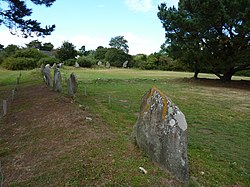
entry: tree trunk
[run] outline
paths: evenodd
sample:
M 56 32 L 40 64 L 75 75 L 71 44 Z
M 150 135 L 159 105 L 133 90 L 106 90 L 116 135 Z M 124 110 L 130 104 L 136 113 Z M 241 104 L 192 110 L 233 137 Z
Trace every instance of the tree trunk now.
M 197 79 L 198 79 L 198 75 L 200 71 L 199 70 L 197 63 L 197 61 L 194 66 L 194 78 Z
M 233 68 L 232 68 L 228 71 L 222 76 L 221 77 L 220 79 L 224 82 L 229 81 L 231 81 L 232 77 L 233 76 L 235 72 Z

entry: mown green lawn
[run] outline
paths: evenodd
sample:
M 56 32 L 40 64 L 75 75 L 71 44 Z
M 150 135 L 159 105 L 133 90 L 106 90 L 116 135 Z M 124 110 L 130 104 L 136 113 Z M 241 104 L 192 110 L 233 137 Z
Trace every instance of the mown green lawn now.
M 115 141 L 108 140 L 100 143 L 100 149 L 94 149 L 89 153 L 91 162 L 96 162 L 101 164 L 98 169 L 86 174 L 84 168 L 80 165 L 75 166 L 75 171 L 78 177 L 73 177 L 67 181 L 67 185 L 77 186 L 85 181 L 90 185 L 97 184 L 92 181 L 97 180 L 101 181 L 101 174 L 109 169 L 112 174 L 110 183 L 105 183 L 105 185 L 110 185 L 115 184 L 119 186 L 157 186 L 164 183 L 164 179 L 167 175 L 152 164 L 145 154 L 141 152 L 140 156 L 132 153 L 139 148 L 133 146 L 130 138 L 133 126 L 136 122 L 139 111 L 142 96 L 154 85 L 173 100 L 185 115 L 188 123 L 188 152 L 189 158 L 190 180 L 189 186 L 250 186 L 250 139 L 249 135 L 250 129 L 250 90 L 245 86 L 234 86 L 238 83 L 230 84 L 223 84 L 216 81 L 195 81 L 190 78 L 194 75 L 191 73 L 156 71 L 146 71 L 130 69 L 82 69 L 66 68 L 62 70 L 63 81 L 73 72 L 77 75 L 79 83 L 79 89 L 75 100 L 83 108 L 103 118 L 112 132 L 117 135 Z M 8 84 L 13 85 L 15 81 L 15 77 L 19 72 L 7 71 L 0 69 L 0 89 L 5 88 Z M 21 74 L 25 76 L 24 81 L 28 81 L 34 78 L 34 71 L 26 71 Z M 138 167 L 143 166 L 150 173 L 147 175 L 142 175 L 133 169 Z M 115 161 L 110 163 L 105 160 L 108 151 L 112 149 L 112 156 Z M 206 78 L 215 78 L 213 75 L 205 74 L 199 76 Z M 234 77 L 235 80 L 239 80 L 243 77 Z M 64 94 L 67 90 L 64 86 Z

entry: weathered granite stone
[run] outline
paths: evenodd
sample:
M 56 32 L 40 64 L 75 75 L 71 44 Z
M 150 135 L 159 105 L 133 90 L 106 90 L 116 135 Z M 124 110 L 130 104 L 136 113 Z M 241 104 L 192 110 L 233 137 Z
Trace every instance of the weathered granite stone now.
M 62 80 L 60 70 L 61 69 L 57 68 L 54 70 L 54 77 L 53 86 L 53 90 L 56 91 L 61 92 L 62 90 Z
M 74 96 L 72 95 L 76 94 L 78 85 L 77 82 L 77 78 L 75 74 L 73 73 L 72 72 L 68 80 L 67 81 L 67 94 L 70 96 Z
M 56 69 L 57 67 L 56 63 L 54 63 L 52 67 L 52 69 Z
M 44 68 L 43 72 L 44 76 L 44 79 L 47 86 L 50 87 L 52 82 L 52 78 L 50 73 L 50 69 L 49 66 L 46 65 Z
M 97 65 L 100 66 L 104 65 L 103 64 L 102 61 L 98 61 Z
M 123 64 L 123 68 L 127 68 L 128 66 L 128 61 L 125 61 Z
M 78 68 L 81 66 L 77 63 L 79 62 L 75 62 L 75 67 Z
M 111 66 L 109 62 L 106 62 L 106 68 L 110 68 L 110 66 Z
M 64 64 L 65 63 L 60 63 L 56 66 L 59 68 L 63 68 Z
M 160 167 L 167 170 L 171 173 L 178 179 L 184 182 L 188 181 L 188 169 L 187 146 L 187 125 L 184 114 L 180 111 L 178 107 L 166 96 L 160 92 L 157 88 L 153 87 L 150 91 L 145 94 L 142 100 L 140 115 L 134 127 L 132 135 L 139 147 L 143 149 L 149 156 L 154 162 L 158 163 Z
M 42 74 L 44 74 L 44 71 L 45 65 L 43 64 L 42 63 L 40 69 Z

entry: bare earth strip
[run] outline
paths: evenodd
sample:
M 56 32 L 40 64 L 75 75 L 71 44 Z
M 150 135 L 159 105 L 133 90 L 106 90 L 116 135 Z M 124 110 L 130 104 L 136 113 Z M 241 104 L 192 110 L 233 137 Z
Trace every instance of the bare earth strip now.
M 35 186 L 42 186 L 46 185 L 50 186 L 63 186 L 68 184 L 83 185 L 82 180 L 87 179 L 91 174 L 95 168 L 101 161 L 97 160 L 95 165 L 93 155 L 89 155 L 89 150 L 98 149 L 98 144 L 103 141 L 112 141 L 115 137 L 102 120 L 97 116 L 78 108 L 77 104 L 73 104 L 71 99 L 64 97 L 57 93 L 53 92 L 44 86 L 39 85 L 18 90 L 16 99 L 11 105 L 8 115 L 0 121 L 0 144 L 1 148 L 0 157 L 4 177 L 3 186 L 16 185 L 24 186 L 28 185 Z M 102 176 L 102 181 L 109 180 L 110 175 Z M 86 171 L 77 171 L 77 168 L 83 169 Z M 92 118 L 92 121 L 86 119 L 86 117 Z M 101 162 L 110 162 L 107 159 Z M 80 172 L 82 176 L 78 176 Z

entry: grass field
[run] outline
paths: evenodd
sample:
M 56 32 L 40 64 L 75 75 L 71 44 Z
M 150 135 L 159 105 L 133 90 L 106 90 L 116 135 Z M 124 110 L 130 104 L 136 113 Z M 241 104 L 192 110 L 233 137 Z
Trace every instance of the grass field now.
M 114 140 L 108 139 L 93 147 L 100 147 L 89 152 L 89 159 L 92 163 L 93 169 L 86 174 L 79 161 L 73 169 L 77 174 L 69 178 L 65 185 L 73 186 L 77 186 L 87 181 L 88 185 L 100 184 L 102 173 L 109 170 L 111 181 L 104 184 L 108 186 L 114 184 L 118 186 L 157 186 L 167 183 L 161 182 L 166 179 L 170 180 L 167 174 L 162 171 L 152 164 L 149 159 L 132 144 L 130 138 L 133 126 L 135 124 L 140 108 L 141 97 L 154 85 L 173 100 L 185 115 L 188 123 L 188 152 L 189 158 L 190 180 L 189 186 L 250 186 L 250 139 L 249 135 L 250 129 L 250 92 L 249 85 L 238 86 L 243 82 L 223 83 L 217 81 L 205 80 L 196 81 L 191 79 L 192 74 L 190 73 L 155 71 L 149 71 L 117 69 L 79 69 L 67 68 L 61 71 L 63 79 L 67 78 L 72 71 L 77 75 L 79 83 L 79 88 L 75 102 L 80 104 L 82 109 L 87 110 L 101 117 L 107 124 L 112 133 L 116 135 Z M 7 71 L 0 69 L 0 91 L 3 92 L 7 90 L 15 84 L 17 72 Z M 34 76 L 36 71 L 24 71 L 22 74 L 24 78 L 24 85 L 38 83 L 38 76 Z M 149 171 L 148 175 L 139 174 L 138 170 L 138 166 L 142 166 Z M 108 162 L 106 156 L 112 149 L 112 157 L 114 161 Z M 213 75 L 205 74 L 200 75 L 204 78 L 215 78 Z M 234 80 L 239 80 L 243 77 L 234 77 Z M 179 185 L 177 182 L 173 185 Z

